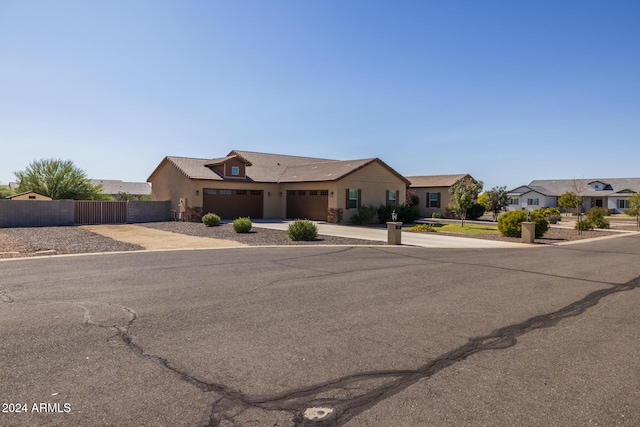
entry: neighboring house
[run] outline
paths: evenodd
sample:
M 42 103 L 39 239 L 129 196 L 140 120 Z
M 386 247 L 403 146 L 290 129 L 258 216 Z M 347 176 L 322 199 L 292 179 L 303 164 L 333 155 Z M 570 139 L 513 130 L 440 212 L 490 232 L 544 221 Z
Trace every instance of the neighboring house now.
M 7 199 L 14 200 L 52 200 L 52 198 L 48 196 L 42 195 L 38 193 L 32 191 L 28 191 L 10 196 L 7 197 Z
M 406 177 L 411 183 L 409 188 L 417 192 L 420 202 L 420 212 L 422 217 L 432 217 L 434 212 L 440 212 L 446 217 L 453 217 L 452 212 L 447 209 L 452 199 L 448 189 L 460 179 L 474 179 L 468 174 L 455 174 L 453 175 L 412 176 Z
M 93 186 L 102 185 L 102 193 L 110 195 L 115 198 L 120 193 L 126 193 L 136 197 L 149 196 L 151 195 L 151 186 L 146 182 L 124 182 L 120 180 L 106 180 L 92 179 L 90 181 Z
M 213 159 L 201 159 L 178 157 L 165 157 L 147 180 L 152 183 L 152 200 L 169 200 L 178 217 L 185 219 L 196 219 L 205 213 L 214 212 L 224 220 L 247 216 L 253 219 L 268 218 L 302 218 L 334 222 L 349 221 L 361 205 L 403 204 L 406 196 L 407 179 L 377 158 L 343 161 L 233 150 L 225 157 Z
M 571 179 L 561 180 L 534 180 L 528 185 L 521 186 L 508 192 L 509 199 L 508 210 L 519 210 L 523 209 L 529 211 L 547 207 L 558 207 L 557 200 L 565 192 L 573 192 L 583 197 L 582 210 L 586 211 L 595 206 L 603 207 L 614 213 L 620 213 L 629 208 L 629 199 L 631 195 L 640 191 L 640 178 L 610 178 L 608 179 L 587 179 L 575 180 Z

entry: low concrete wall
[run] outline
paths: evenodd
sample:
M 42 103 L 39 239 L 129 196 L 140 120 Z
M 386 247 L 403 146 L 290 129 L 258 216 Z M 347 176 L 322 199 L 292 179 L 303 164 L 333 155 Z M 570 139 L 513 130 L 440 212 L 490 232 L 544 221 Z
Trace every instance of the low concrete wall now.
M 49 201 L 39 200 L 0 200 L 0 227 L 24 227 L 47 226 L 63 226 L 74 225 L 74 200 L 53 200 Z M 158 222 L 170 220 L 170 201 L 128 201 L 126 223 Z
M 0 227 L 22 227 L 45 226 L 62 226 L 74 224 L 74 200 L 0 200 Z

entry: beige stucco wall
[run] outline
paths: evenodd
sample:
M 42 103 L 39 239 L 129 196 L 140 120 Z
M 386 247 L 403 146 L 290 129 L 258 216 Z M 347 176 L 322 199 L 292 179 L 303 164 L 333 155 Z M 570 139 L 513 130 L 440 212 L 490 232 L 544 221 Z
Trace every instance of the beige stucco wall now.
M 353 215 L 357 214 L 357 209 L 346 209 L 346 189 L 361 189 L 361 205 L 366 206 L 371 205 L 377 207 L 386 203 L 386 191 L 399 191 L 397 205 L 404 204 L 406 199 L 406 182 L 379 163 L 374 162 L 340 180 L 337 184 L 335 202 L 337 203 L 336 207 L 344 209 L 344 222 L 350 222 Z
M 453 197 L 448 193 L 449 187 L 424 187 L 416 188 L 412 187 L 411 189 L 416 191 L 420 200 L 420 212 L 423 217 L 431 218 L 434 212 L 439 212 L 444 215 Z M 441 193 L 440 208 L 432 208 L 428 207 L 429 201 L 427 194 L 430 193 L 437 193 Z
M 19 195 L 11 197 L 11 200 L 52 200 L 51 197 L 46 196 L 31 192 L 28 193 Z M 35 195 L 35 198 L 31 198 L 34 197 Z

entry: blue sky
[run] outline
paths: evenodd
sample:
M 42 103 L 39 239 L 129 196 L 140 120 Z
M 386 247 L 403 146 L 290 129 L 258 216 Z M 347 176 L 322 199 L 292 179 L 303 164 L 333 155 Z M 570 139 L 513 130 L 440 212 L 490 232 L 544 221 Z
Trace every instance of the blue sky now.
M 640 1 L 496 0 L 382 1 L 329 0 L 129 1 L 120 0 L 70 1 L 0 0 L 0 183 L 6 184 L 33 160 L 52 157 L 71 160 L 92 178 L 145 181 L 165 155 L 205 158 L 223 157 L 232 149 L 339 159 L 380 158 L 403 175 L 470 173 L 488 188 L 504 185 L 511 189 L 535 179 L 640 177 Z

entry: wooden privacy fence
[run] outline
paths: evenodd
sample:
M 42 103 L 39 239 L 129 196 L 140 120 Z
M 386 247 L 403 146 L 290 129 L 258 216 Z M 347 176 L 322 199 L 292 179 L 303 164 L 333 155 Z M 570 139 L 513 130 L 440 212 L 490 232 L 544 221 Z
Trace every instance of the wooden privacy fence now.
M 74 224 L 109 224 L 128 223 L 128 202 L 124 201 L 74 201 Z

